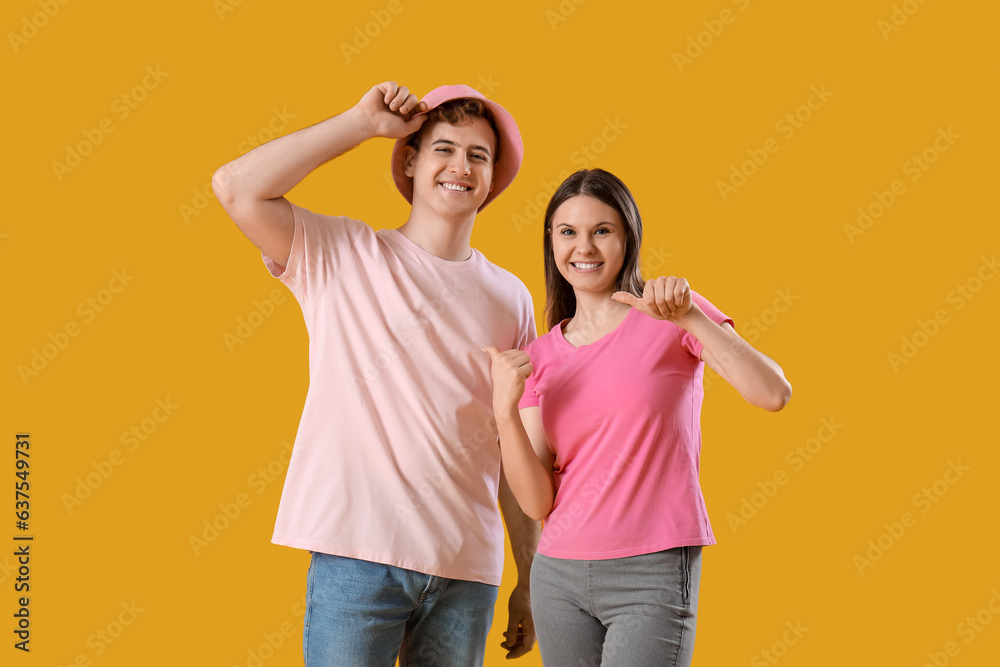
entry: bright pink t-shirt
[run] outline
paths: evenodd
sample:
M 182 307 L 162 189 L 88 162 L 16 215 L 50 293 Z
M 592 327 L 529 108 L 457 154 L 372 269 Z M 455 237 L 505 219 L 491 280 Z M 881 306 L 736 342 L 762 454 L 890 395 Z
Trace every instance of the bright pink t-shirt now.
M 538 552 L 550 557 L 587 560 L 627 557 L 683 546 L 716 544 L 699 482 L 701 439 L 700 414 L 703 397 L 702 345 L 695 337 L 668 321 L 656 320 L 633 308 L 618 327 L 594 343 L 576 348 L 564 338 L 561 324 L 526 347 L 534 369 L 528 380 L 519 408 L 538 406 L 550 449 L 555 453 L 555 501 L 541 536 Z M 716 323 L 733 321 L 695 292 L 692 299 Z
M 450 262 L 426 252 L 396 230 L 375 231 L 365 223 L 342 217 L 322 216 L 294 205 L 294 239 L 286 268 L 264 256 L 268 269 L 290 289 L 301 306 L 309 338 L 309 386 L 279 506 L 272 542 L 309 550 L 389 564 L 437 576 L 499 584 L 503 570 L 504 534 L 497 502 L 500 461 L 493 410 L 489 357 L 481 347 L 521 348 L 536 337 L 530 293 L 518 279 L 474 250 L 468 261 Z

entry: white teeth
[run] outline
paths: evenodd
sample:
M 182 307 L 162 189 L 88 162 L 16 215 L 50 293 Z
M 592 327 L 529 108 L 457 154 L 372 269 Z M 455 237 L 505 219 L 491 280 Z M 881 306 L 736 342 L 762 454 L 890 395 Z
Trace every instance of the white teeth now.
M 455 191 L 466 191 L 470 189 L 469 187 L 447 183 L 441 183 L 447 189 Z
M 585 263 L 577 262 L 573 265 L 580 269 L 587 270 L 596 268 L 602 264 L 600 263 Z

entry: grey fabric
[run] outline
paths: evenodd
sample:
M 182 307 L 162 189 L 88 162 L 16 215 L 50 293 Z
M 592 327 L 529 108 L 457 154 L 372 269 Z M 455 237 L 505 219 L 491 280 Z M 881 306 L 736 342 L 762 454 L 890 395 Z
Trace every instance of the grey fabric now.
M 701 568 L 701 546 L 687 546 L 632 557 L 603 560 L 573 560 L 550 558 L 537 553 L 532 566 L 530 587 L 533 615 L 543 663 L 546 667 L 686 667 L 692 663 Z

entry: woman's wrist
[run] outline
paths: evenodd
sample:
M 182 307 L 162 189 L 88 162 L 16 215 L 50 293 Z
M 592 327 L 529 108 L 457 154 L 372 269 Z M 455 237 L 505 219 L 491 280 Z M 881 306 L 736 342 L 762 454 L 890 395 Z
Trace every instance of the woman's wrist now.
M 519 418 L 518 408 L 516 404 L 500 404 L 494 403 L 494 415 L 499 426 L 502 422 L 508 422 Z

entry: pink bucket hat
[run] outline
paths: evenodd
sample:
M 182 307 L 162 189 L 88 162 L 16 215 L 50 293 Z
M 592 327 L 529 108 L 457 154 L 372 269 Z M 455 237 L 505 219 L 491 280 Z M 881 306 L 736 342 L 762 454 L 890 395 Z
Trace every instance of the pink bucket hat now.
M 493 177 L 493 190 L 488 195 L 479 210 L 481 210 L 502 192 L 513 180 L 523 160 L 523 144 L 517 125 L 510 113 L 498 104 L 488 99 L 478 91 L 468 85 L 443 85 L 430 91 L 420 101 L 426 103 L 428 111 L 447 101 L 463 98 L 475 98 L 483 101 L 493 114 L 499 137 L 499 160 L 495 165 Z M 413 186 L 412 178 L 405 175 L 403 161 L 406 147 L 410 135 L 397 140 L 393 150 L 391 163 L 392 173 L 396 186 L 405 199 L 412 204 Z

